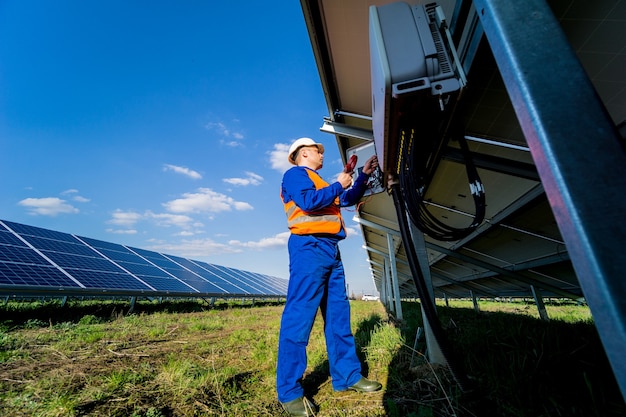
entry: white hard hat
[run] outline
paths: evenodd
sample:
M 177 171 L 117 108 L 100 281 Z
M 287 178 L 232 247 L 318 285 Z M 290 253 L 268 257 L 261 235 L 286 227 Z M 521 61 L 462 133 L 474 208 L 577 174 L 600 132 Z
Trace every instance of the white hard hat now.
M 289 162 L 295 165 L 296 164 L 295 159 L 295 155 L 298 150 L 302 147 L 317 146 L 319 153 L 324 153 L 324 147 L 321 143 L 316 143 L 313 139 L 305 137 L 295 140 L 290 146 L 288 154 L 288 158 Z

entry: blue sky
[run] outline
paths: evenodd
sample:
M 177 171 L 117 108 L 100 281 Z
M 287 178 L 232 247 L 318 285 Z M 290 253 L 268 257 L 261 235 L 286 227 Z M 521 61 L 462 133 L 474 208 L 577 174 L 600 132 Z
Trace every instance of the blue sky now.
M 287 229 L 279 192 L 282 173 L 287 169 L 286 148 L 297 137 L 307 136 L 326 144 L 325 166 L 320 173 L 329 181 L 343 169 L 334 136 L 318 131 L 328 112 L 299 2 L 125 1 L 67 1 L 0 0 L 0 176 L 1 180 L 0 219 L 8 220 L 281 277 L 288 278 Z M 341 245 L 350 293 L 374 292 L 360 231 L 350 210 L 344 212 L 350 235 Z

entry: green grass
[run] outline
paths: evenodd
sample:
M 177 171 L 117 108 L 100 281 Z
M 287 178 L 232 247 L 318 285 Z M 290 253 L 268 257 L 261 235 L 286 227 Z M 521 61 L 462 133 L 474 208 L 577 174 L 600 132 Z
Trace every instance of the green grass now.
M 132 315 L 124 301 L 93 301 L 71 302 L 64 306 L 54 302 L 20 303 L 10 302 L 0 307 L 0 408 L 2 416 L 122 416 L 147 417 L 194 416 L 283 416 L 275 391 L 276 351 L 282 304 L 275 302 L 255 303 L 221 302 L 211 307 L 204 302 L 182 300 L 163 302 L 138 302 Z M 462 392 L 447 368 L 427 362 L 422 341 L 413 349 L 417 328 L 421 326 L 419 303 L 403 303 L 404 319 L 400 324 L 388 319 L 381 303 L 355 301 L 351 302 L 353 331 L 366 376 L 383 382 L 384 391 L 368 395 L 350 392 L 333 393 L 328 370 L 321 316 L 316 321 L 308 348 L 309 366 L 303 380 L 304 389 L 320 408 L 318 416 L 408 417 L 463 416 L 625 416 L 626 408 L 609 369 L 587 308 L 566 303 L 551 303 L 547 306 L 551 321 L 540 321 L 535 306 L 520 302 L 510 303 L 480 302 L 480 312 L 474 311 L 471 301 L 453 301 L 448 308 L 439 302 L 439 315 L 454 352 L 477 388 L 471 392 Z

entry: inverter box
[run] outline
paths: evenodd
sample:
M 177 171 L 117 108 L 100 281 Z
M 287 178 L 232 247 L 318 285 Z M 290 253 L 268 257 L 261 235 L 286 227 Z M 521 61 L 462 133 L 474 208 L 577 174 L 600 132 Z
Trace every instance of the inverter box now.
M 419 114 L 421 108 L 424 108 L 424 118 L 433 123 L 437 123 L 431 116 L 438 117 L 437 111 L 433 112 L 432 106 L 440 107 L 443 116 L 444 107 L 457 98 L 466 83 L 464 74 L 453 46 L 442 9 L 435 2 L 424 5 L 410 5 L 404 2 L 398 2 L 379 6 L 371 6 L 369 10 L 369 32 L 372 100 L 372 121 L 375 147 L 381 167 L 385 173 L 397 173 L 399 130 L 400 119 L 405 114 Z

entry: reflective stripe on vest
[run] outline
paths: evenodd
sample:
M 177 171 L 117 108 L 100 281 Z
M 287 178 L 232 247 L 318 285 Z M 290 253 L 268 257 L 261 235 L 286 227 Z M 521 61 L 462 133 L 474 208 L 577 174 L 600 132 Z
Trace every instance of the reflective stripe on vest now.
M 343 224 L 340 211 L 339 200 L 338 196 L 332 205 L 315 211 L 307 212 L 301 209 L 295 204 L 293 200 L 283 204 L 287 218 L 288 226 L 291 233 L 300 235 L 307 234 L 337 234 L 341 229 Z M 306 170 L 317 191 L 330 185 L 325 181 L 315 172 L 310 170 Z

